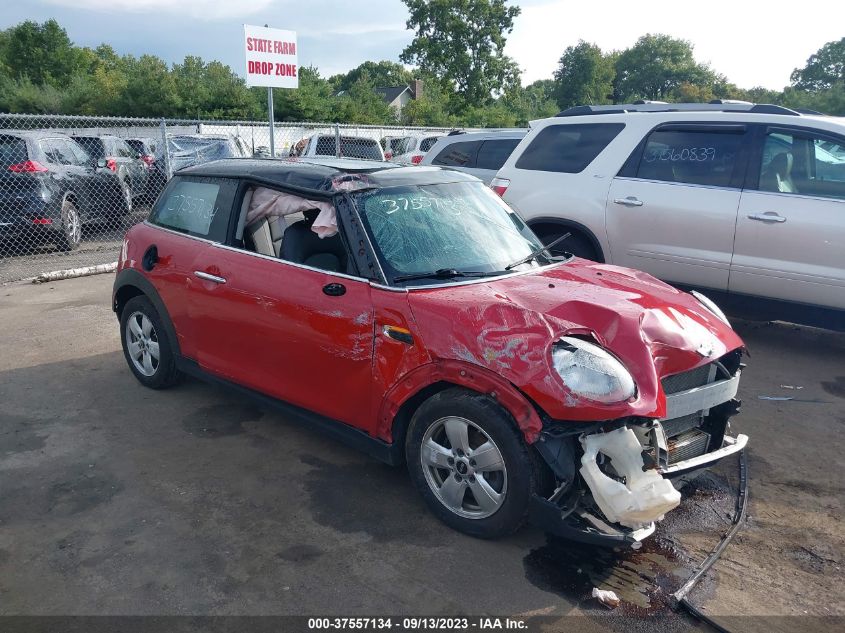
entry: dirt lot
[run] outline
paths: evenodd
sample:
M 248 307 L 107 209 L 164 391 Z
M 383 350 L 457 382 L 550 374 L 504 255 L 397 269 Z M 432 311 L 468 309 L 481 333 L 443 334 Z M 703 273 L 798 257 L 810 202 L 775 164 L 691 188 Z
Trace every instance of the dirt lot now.
M 0 615 L 324 614 L 539 614 L 545 630 L 572 628 L 572 620 L 554 621 L 555 616 L 576 615 L 600 629 L 674 629 L 696 625 L 684 616 L 669 617 L 668 596 L 719 540 L 734 508 L 736 461 L 688 485 L 683 506 L 672 513 L 641 552 L 614 553 L 547 539 L 533 527 L 500 542 L 477 541 L 449 530 L 429 515 L 403 470 L 386 467 L 309 429 L 198 381 L 162 393 L 143 389 L 126 369 L 109 301 L 112 278 L 107 275 L 42 285 L 14 284 L 0 287 Z M 737 323 L 751 353 L 739 393 L 745 405 L 732 430 L 749 434 L 750 507 L 748 524 L 690 598 L 731 630 L 793 630 L 823 626 L 807 616 L 845 616 L 845 530 L 842 525 L 845 407 L 845 336 L 791 326 Z M 624 603 L 612 613 L 588 597 L 592 586 L 615 588 Z M 761 400 L 758 396 L 793 397 L 789 401 Z M 751 615 L 799 618 L 731 618 Z

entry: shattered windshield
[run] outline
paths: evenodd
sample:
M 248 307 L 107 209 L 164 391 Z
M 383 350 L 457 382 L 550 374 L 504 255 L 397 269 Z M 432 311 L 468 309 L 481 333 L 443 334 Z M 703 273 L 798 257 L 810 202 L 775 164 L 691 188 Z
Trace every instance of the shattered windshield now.
M 387 275 L 390 279 L 439 272 L 439 276 L 432 275 L 431 283 L 444 278 L 443 271 L 452 271 L 457 276 L 466 272 L 487 273 L 504 272 L 507 265 L 530 254 L 542 244 L 515 213 L 488 188 L 478 181 L 444 184 L 394 187 L 363 192 L 355 196 L 357 206 Z

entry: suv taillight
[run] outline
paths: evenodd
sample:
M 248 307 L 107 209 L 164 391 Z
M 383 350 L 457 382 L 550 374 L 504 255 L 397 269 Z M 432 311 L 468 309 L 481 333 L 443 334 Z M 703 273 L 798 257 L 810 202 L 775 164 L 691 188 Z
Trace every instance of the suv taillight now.
M 420 164 L 421 160 L 422 160 L 423 156 L 422 154 L 416 154 L 411 157 L 411 163 L 415 165 L 416 165 Z
M 10 165 L 7 170 L 16 173 L 27 173 L 46 172 L 49 170 L 37 161 L 27 160 L 21 163 Z
M 510 183 L 510 179 L 498 178 L 493 178 L 491 182 L 490 186 L 496 194 L 497 193 L 500 197 L 503 197 Z
M 107 158 L 106 161 L 106 167 L 110 170 L 114 172 L 118 171 L 117 170 L 117 164 L 115 159 L 113 158 Z
M 388 152 L 390 151 L 384 153 L 385 159 L 386 160 L 391 160 L 393 156 L 392 152 Z
M 146 167 L 152 168 L 154 163 L 155 163 L 155 157 L 151 155 L 145 154 L 141 156 L 141 160 L 148 166 Z

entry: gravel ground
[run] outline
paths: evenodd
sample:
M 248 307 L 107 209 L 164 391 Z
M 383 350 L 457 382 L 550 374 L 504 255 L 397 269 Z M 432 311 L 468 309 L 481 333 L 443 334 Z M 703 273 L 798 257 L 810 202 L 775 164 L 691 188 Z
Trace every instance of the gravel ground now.
M 686 486 L 682 507 L 671 513 L 641 551 L 617 553 L 549 539 L 533 527 L 497 542 L 474 540 L 447 529 L 427 512 L 404 471 L 384 466 L 301 425 L 196 380 L 165 392 L 146 391 L 131 376 L 121 355 L 116 321 L 109 309 L 111 274 L 33 286 L 17 282 L 0 288 L 0 563 L 0 615 L 90 615 L 455 614 L 536 615 L 542 630 L 685 630 L 698 624 L 671 611 L 668 599 L 719 540 L 733 512 L 737 482 L 734 459 Z M 732 430 L 749 434 L 750 507 L 748 524 L 691 596 L 692 601 L 733 630 L 815 630 L 820 621 L 807 616 L 845 616 L 842 564 L 845 536 L 842 524 L 843 427 L 845 414 L 845 336 L 790 326 L 739 322 L 736 326 L 751 350 L 739 393 L 745 405 Z M 593 586 L 615 589 L 624 603 L 611 612 L 589 597 Z M 758 400 L 760 396 L 793 396 L 791 401 Z

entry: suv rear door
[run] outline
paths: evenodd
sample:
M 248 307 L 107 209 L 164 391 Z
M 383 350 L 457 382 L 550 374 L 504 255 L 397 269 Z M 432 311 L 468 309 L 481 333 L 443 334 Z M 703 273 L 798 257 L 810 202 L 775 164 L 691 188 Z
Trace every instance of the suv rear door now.
M 845 136 L 794 126 L 778 126 L 761 127 L 749 171 L 749 184 L 742 194 L 737 223 L 733 262 L 731 267 L 729 291 L 845 309 Z
M 634 151 L 611 184 L 606 205 L 606 225 L 612 263 L 642 270 L 667 281 L 727 291 L 737 214 L 750 137 L 748 126 L 742 124 L 672 123 L 659 126 L 652 130 Z

